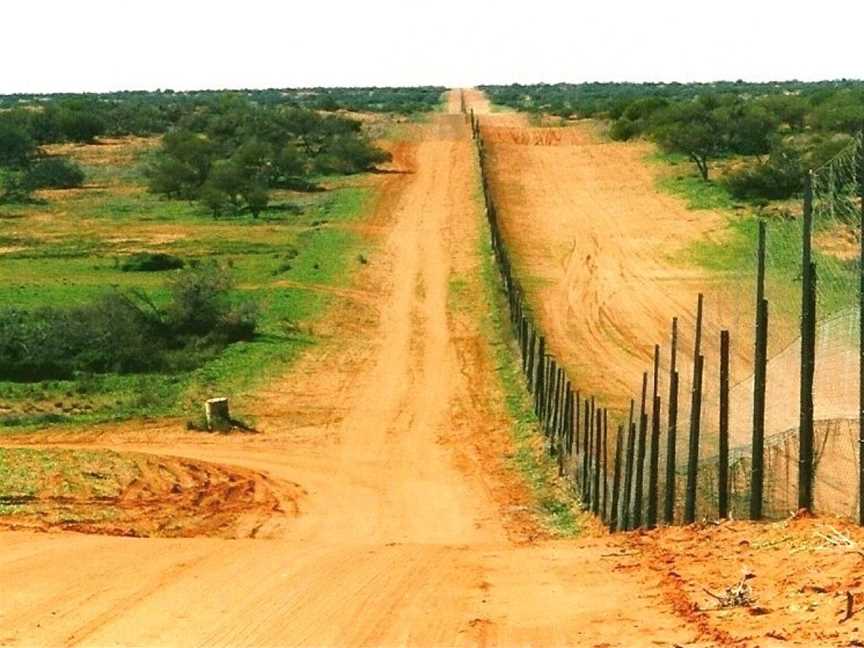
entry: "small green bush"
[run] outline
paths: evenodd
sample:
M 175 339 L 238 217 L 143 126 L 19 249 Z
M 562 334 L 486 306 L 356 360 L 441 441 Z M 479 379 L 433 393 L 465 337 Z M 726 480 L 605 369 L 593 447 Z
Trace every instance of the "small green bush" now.
M 208 264 L 182 271 L 170 285 L 171 301 L 163 310 L 140 292 L 110 292 L 92 303 L 66 308 L 47 308 L 31 311 L 14 308 L 0 308 L 0 379 L 31 381 L 72 378 L 77 373 L 129 373 L 186 371 L 202 364 L 233 342 L 251 339 L 255 333 L 259 312 L 254 304 L 232 300 L 230 290 L 233 285 L 227 272 L 215 265 Z
M 85 178 L 84 171 L 74 162 L 64 157 L 48 157 L 36 161 L 25 172 L 23 182 L 28 189 L 33 190 L 50 188 L 61 189 L 79 188 L 83 185 Z
M 735 198 L 755 200 L 762 199 L 772 200 L 789 198 L 799 194 L 803 189 L 804 170 L 800 154 L 790 147 L 779 145 L 773 149 L 768 160 L 729 174 L 725 177 L 725 183 Z
M 157 253 L 144 252 L 140 253 L 136 253 L 126 258 L 120 265 L 120 269 L 125 272 L 154 272 L 171 270 L 183 268 L 185 264 L 184 260 L 176 256 L 165 253 Z

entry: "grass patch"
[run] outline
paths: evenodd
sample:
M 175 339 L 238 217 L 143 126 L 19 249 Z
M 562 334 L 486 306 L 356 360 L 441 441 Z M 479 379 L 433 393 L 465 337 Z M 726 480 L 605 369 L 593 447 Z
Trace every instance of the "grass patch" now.
M 537 503 L 537 512 L 544 525 L 555 534 L 561 536 L 574 536 L 581 532 L 583 525 L 576 495 L 558 476 L 558 465 L 545 451 L 539 423 L 533 409 L 533 399 L 526 386 L 522 372 L 516 344 L 511 332 L 506 314 L 506 301 L 501 285 L 485 223 L 479 238 L 477 252 L 481 260 L 481 278 L 485 305 L 480 318 L 482 330 L 491 343 L 496 375 L 503 393 L 506 410 L 511 422 L 510 433 L 515 451 L 509 463 L 524 479 Z M 458 300 L 462 291 L 459 280 L 451 281 L 451 300 Z M 476 200 L 482 205 L 478 181 Z
M 160 272 L 123 271 L 129 260 L 178 257 L 189 265 L 214 259 L 231 270 L 239 291 L 260 303 L 259 333 L 252 341 L 235 343 L 194 371 L 174 374 L 76 375 L 72 380 L 49 380 L 32 383 L 0 382 L 0 431 L 26 431 L 53 424 L 88 424 L 134 417 L 183 416 L 200 409 L 202 398 L 224 394 L 232 396 L 238 415 L 243 415 L 243 395 L 281 372 L 309 346 L 318 342 L 311 326 L 334 297 L 319 287 L 344 285 L 369 252 L 355 225 L 365 212 L 372 189 L 367 180 L 355 176 L 322 179 L 323 190 L 312 192 L 277 191 L 273 207 L 258 218 L 213 218 L 193 203 L 162 199 L 148 193 L 141 184 L 137 158 L 116 147 L 117 163 L 87 167 L 93 174 L 86 188 L 65 192 L 46 192 L 39 203 L 0 206 L 0 303 L 26 309 L 79 305 L 94 301 L 111 288 L 143 290 L 156 304 L 163 305 L 168 297 L 164 284 L 172 268 Z
M 130 458 L 112 451 L 92 450 L 10 448 L 0 448 L 0 515 L 23 515 L 35 512 L 39 507 L 38 499 L 73 497 L 100 498 L 115 498 L 120 496 L 124 487 L 140 474 L 139 466 Z
M 538 421 L 533 410 L 533 400 L 525 385 L 517 350 L 505 315 L 506 303 L 501 289 L 490 243 L 486 237 L 482 235 L 479 252 L 483 258 L 482 277 L 485 291 L 487 315 L 483 319 L 483 326 L 488 337 L 492 342 L 496 373 L 503 392 L 507 412 L 512 422 L 510 432 L 515 448 L 511 463 L 528 485 L 538 505 L 538 511 L 545 525 L 557 535 L 570 536 L 578 534 L 582 529 L 577 499 L 558 477 L 558 465 L 545 451 Z

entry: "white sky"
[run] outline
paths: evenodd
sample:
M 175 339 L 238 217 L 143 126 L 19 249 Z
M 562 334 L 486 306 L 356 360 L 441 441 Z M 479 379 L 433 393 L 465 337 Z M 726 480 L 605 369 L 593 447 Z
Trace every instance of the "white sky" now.
M 308 86 L 313 85 L 470 85 L 486 83 L 628 80 L 638 81 L 745 80 L 864 78 L 864 4 L 859 0 L 814 0 L 810 2 L 763 0 L 624 0 L 491 2 L 486 0 L 437 0 L 433 2 L 369 0 L 200 1 L 196 0 L 5 0 L 0 9 L 0 93 L 170 88 L 175 89 Z

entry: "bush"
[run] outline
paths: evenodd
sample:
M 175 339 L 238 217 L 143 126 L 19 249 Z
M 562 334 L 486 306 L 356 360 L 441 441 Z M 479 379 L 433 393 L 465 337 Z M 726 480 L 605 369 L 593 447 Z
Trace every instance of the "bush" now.
M 777 145 L 772 151 L 767 161 L 758 163 L 754 166 L 727 175 L 725 181 L 731 193 L 738 199 L 786 199 L 799 194 L 803 189 L 803 181 L 804 171 L 800 154 L 789 146 Z
M 82 169 L 74 162 L 64 157 L 48 157 L 37 161 L 30 166 L 25 173 L 23 179 L 25 186 L 32 190 L 51 188 L 58 189 L 67 189 L 81 187 L 85 179 L 85 175 Z
M 157 253 L 143 252 L 141 253 L 136 253 L 126 258 L 120 265 L 121 270 L 127 272 L 133 271 L 146 272 L 154 272 L 178 269 L 185 267 L 185 262 L 181 258 L 165 253 Z
M 609 134 L 610 138 L 616 141 L 627 141 L 640 134 L 640 129 L 636 123 L 624 117 L 614 121 L 609 130 Z
M 171 301 L 163 311 L 140 292 L 111 292 L 89 304 L 64 308 L 45 308 L 33 311 L 11 308 L 0 308 L 0 378 L 29 381 L 72 378 L 76 372 L 99 373 L 132 373 L 187 370 L 200 365 L 232 342 L 251 339 L 255 333 L 259 313 L 254 304 L 233 302 L 230 298 L 231 279 L 224 270 L 213 264 L 183 271 L 170 285 Z

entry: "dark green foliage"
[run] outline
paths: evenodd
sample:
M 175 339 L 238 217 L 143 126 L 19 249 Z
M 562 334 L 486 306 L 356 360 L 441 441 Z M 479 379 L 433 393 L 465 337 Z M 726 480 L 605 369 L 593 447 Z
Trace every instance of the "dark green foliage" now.
M 86 176 L 80 166 L 71 160 L 61 157 L 48 157 L 34 161 L 26 171 L 23 178 L 23 182 L 28 189 L 33 190 L 49 188 L 64 189 L 76 188 L 82 186 Z
M 228 94 L 207 107 L 184 116 L 176 129 L 166 135 L 161 149 L 155 153 L 146 171 L 151 191 L 173 197 L 198 200 L 209 208 L 215 216 L 236 215 L 246 212 L 256 216 L 268 207 L 271 188 L 307 189 L 313 187 L 312 174 L 351 174 L 368 170 L 376 164 L 389 160 L 391 156 L 373 145 L 363 133 L 359 122 L 302 109 L 277 106 L 257 106 L 238 96 Z
M 778 159 L 767 161 L 761 158 L 772 150 L 775 140 L 796 138 L 795 147 L 811 166 L 817 166 L 829 158 L 832 150 L 836 152 L 837 134 L 853 134 L 864 128 L 864 82 L 852 80 L 839 81 L 750 83 L 744 81 L 683 84 L 677 83 L 601 83 L 538 85 L 482 86 L 494 102 L 530 112 L 560 113 L 560 107 L 565 106 L 579 117 L 598 117 L 610 119 L 609 137 L 622 141 L 642 136 L 653 138 L 666 151 L 687 155 L 694 162 L 701 176 L 708 180 L 711 160 L 735 155 L 756 157 L 750 168 L 736 173 L 730 180 L 740 195 L 770 193 L 762 184 L 772 178 L 781 184 L 775 192 L 786 196 L 795 190 L 786 174 L 793 167 Z
M 247 303 L 235 303 L 231 298 L 232 280 L 225 271 L 213 264 L 182 271 L 170 285 L 171 300 L 165 309 L 160 309 L 141 293 L 110 292 L 90 304 L 64 308 L 44 308 L 31 312 L 9 307 L 0 309 L 0 379 L 25 381 L 69 378 L 77 372 L 104 373 L 175 372 L 196 367 L 232 342 L 251 339 L 254 335 L 258 316 L 256 307 Z
M 132 255 L 123 260 L 119 266 L 122 271 L 127 272 L 155 272 L 179 269 L 185 266 L 183 259 L 173 255 L 165 253 L 140 252 Z
M 36 151 L 36 144 L 28 131 L 10 118 L 0 118 L 0 167 L 8 167 L 17 168 L 25 166 Z
M 803 188 L 804 168 L 800 153 L 790 146 L 779 144 L 773 148 L 768 159 L 730 174 L 726 177 L 725 181 L 730 191 L 737 199 L 786 199 L 799 194 Z
M 177 130 L 165 135 L 160 152 L 145 169 L 151 191 L 176 198 L 189 199 L 195 198 L 206 180 L 216 153 L 215 146 L 203 135 L 186 130 Z

